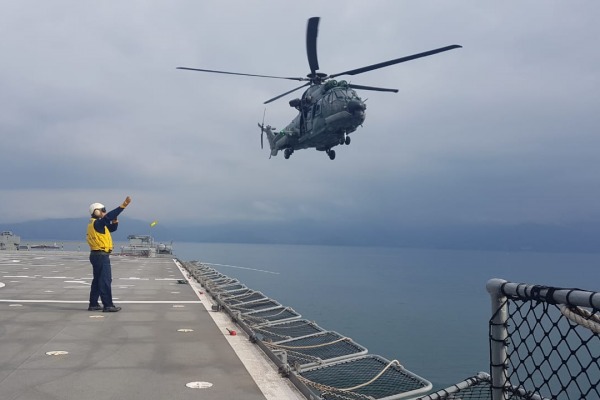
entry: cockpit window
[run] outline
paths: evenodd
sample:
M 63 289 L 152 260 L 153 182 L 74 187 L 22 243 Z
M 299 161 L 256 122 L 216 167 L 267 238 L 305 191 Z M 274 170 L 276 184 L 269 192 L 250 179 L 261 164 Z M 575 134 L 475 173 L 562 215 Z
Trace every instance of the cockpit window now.
M 346 87 L 339 87 L 332 91 L 332 92 L 334 96 L 338 99 L 342 100 L 351 99 L 359 99 L 355 92 L 351 89 Z

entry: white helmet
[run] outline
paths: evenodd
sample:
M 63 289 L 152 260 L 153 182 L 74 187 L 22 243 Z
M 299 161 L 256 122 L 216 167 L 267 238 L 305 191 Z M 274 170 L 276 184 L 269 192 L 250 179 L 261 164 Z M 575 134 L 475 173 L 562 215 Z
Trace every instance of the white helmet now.
M 94 203 L 90 205 L 89 210 L 89 214 L 92 215 L 93 215 L 95 210 L 98 209 L 104 209 L 105 207 L 103 204 L 99 203 Z

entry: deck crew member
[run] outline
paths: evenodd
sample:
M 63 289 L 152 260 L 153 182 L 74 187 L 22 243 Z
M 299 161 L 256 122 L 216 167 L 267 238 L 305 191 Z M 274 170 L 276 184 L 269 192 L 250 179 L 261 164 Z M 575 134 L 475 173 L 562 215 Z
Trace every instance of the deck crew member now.
M 128 196 L 121 205 L 108 213 L 105 207 L 102 203 L 92 203 L 89 208 L 91 218 L 87 228 L 86 238 L 91 250 L 89 258 L 93 268 L 93 278 L 91 286 L 88 311 L 95 311 L 102 310 L 105 312 L 119 312 L 121 308 L 114 305 L 112 297 L 112 292 L 111 288 L 112 276 L 110 260 L 109 256 L 113 249 L 113 245 L 111 233 L 117 230 L 118 226 L 118 215 L 131 203 L 131 198 Z M 99 298 L 102 302 L 102 306 L 99 305 Z

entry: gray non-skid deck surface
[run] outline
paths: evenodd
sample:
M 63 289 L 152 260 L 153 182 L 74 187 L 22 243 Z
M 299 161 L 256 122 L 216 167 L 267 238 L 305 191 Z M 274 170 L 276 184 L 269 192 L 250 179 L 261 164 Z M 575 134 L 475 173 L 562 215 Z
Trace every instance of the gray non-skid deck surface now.
M 136 258 L 111 256 L 113 275 L 113 298 L 124 309 L 117 313 L 89 312 L 86 305 L 92 276 L 87 252 L 39 251 L 0 251 L 0 399 L 8 400 L 161 399 L 261 399 L 265 398 L 219 329 L 215 324 L 190 285 L 177 283 L 183 276 L 171 258 Z M 208 388 L 187 388 L 188 382 L 207 382 L 213 385 Z M 67 351 L 64 355 L 46 355 L 52 351 Z M 178 332 L 179 329 L 192 329 L 192 332 Z

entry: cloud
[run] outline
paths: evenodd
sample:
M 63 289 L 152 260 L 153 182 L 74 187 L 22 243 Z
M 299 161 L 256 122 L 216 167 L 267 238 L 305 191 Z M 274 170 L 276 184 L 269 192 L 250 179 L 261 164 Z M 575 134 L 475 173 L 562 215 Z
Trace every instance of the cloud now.
M 312 219 L 316 221 L 405 224 L 563 222 L 600 219 L 598 147 L 600 55 L 594 51 L 600 30 L 593 19 L 600 7 L 594 3 L 568 4 L 552 0 L 543 7 L 532 1 L 493 4 L 374 1 L 367 7 L 357 1 L 283 3 L 271 0 L 257 4 L 240 1 L 175 1 L 157 4 L 112 2 L 85 3 L 65 0 L 31 6 L 25 1 L 1 5 L 0 20 L 2 63 L 0 67 L 0 114 L 2 175 L 0 221 L 7 222 L 47 217 L 81 216 L 92 201 L 118 205 L 127 194 L 135 199 L 128 213 L 138 219 L 204 223 Z M 352 134 L 352 145 L 338 148 L 335 162 L 313 149 L 296 152 L 288 161 L 280 155 L 270 160 L 266 149 L 260 150 L 260 132 L 256 124 L 262 120 L 282 129 L 296 114 L 287 104 L 299 91 L 266 106 L 261 103 L 296 86 L 296 82 L 175 70 L 183 66 L 282 76 L 304 76 L 308 71 L 305 46 L 306 19 L 317 14 L 322 17 L 317 44 L 321 71 L 333 73 L 456 43 L 465 48 L 348 78 L 357 84 L 399 88 L 399 94 L 359 92 L 368 101 L 365 125 Z

